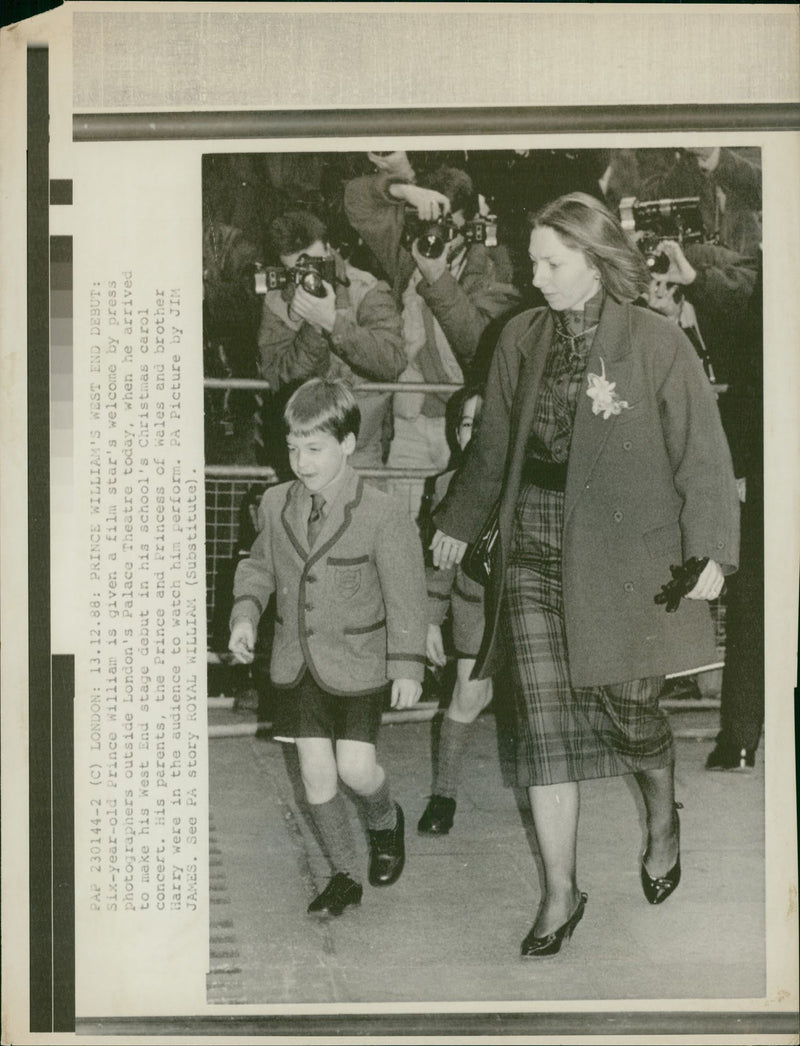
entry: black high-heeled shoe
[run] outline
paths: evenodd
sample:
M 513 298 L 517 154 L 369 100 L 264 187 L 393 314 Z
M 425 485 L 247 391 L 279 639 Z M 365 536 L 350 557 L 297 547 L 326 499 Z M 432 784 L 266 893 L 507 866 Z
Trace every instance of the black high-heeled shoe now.
M 648 902 L 653 905 L 661 904 L 673 893 L 679 884 L 681 877 L 680 848 L 680 822 L 678 810 L 682 808 L 682 804 L 675 802 L 674 807 L 674 813 L 676 824 L 676 830 L 678 838 L 678 855 L 675 863 L 666 875 L 658 877 L 651 877 L 647 871 L 645 864 L 645 855 L 642 856 L 641 865 L 641 881 L 644 894 Z
M 521 944 L 521 954 L 523 958 L 532 958 L 553 956 L 559 952 L 564 942 L 570 939 L 574 930 L 583 916 L 588 897 L 586 893 L 581 893 L 579 902 L 575 910 L 566 922 L 550 934 L 540 937 L 535 936 L 533 927 Z

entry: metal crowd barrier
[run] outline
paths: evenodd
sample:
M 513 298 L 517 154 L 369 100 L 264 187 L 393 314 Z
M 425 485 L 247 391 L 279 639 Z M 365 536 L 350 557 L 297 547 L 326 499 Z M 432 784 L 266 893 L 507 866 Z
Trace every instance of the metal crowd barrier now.
M 391 382 L 366 382 L 356 386 L 358 393 L 373 392 L 377 393 L 401 391 L 406 392 L 425 392 L 430 393 L 453 392 L 462 387 L 462 383 Z M 224 390 L 229 389 L 256 391 L 271 391 L 271 386 L 267 381 L 260 379 L 226 378 L 204 378 L 204 388 Z

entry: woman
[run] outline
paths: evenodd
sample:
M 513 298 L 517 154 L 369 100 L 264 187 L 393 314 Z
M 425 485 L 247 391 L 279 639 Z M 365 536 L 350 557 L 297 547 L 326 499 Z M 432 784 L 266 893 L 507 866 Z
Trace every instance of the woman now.
M 648 837 L 641 863 L 641 882 L 647 900 L 658 905 L 676 889 L 680 878 L 679 824 L 673 786 L 674 750 L 669 723 L 657 703 L 666 673 L 697 668 L 714 658 L 713 629 L 705 601 L 716 598 L 738 559 L 738 500 L 730 459 L 711 386 L 690 343 L 674 324 L 631 303 L 649 286 L 647 266 L 614 217 L 594 198 L 577 192 L 551 202 L 534 218 L 530 246 L 534 283 L 549 305 L 520 314 L 504 328 L 492 361 L 480 432 L 436 516 L 432 561 L 441 569 L 458 563 L 499 497 L 499 534 L 487 597 L 487 626 L 475 674 L 490 677 L 508 651 L 518 724 L 517 779 L 527 789 L 544 870 L 543 896 L 535 922 L 521 947 L 525 957 L 556 954 L 582 917 L 587 899 L 575 880 L 580 780 L 633 773 L 644 798 Z M 694 557 L 709 560 L 674 614 L 653 602 L 674 566 Z

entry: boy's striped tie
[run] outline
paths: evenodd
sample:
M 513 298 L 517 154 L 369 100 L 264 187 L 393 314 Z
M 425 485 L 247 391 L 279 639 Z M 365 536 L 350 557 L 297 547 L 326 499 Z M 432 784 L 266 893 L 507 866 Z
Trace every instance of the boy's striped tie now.
M 308 518 L 307 537 L 309 547 L 313 546 L 322 527 L 324 519 L 323 514 L 323 509 L 325 504 L 325 500 L 322 494 L 316 493 L 312 495 L 312 507 Z

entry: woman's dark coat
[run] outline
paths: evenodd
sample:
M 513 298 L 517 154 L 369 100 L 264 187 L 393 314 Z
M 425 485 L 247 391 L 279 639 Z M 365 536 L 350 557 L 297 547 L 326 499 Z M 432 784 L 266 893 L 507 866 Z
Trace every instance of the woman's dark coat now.
M 683 599 L 675 614 L 654 603 L 654 597 L 670 578 L 670 567 L 694 556 L 715 559 L 728 574 L 738 566 L 739 506 L 730 457 L 714 395 L 692 346 L 677 326 L 650 311 L 608 298 L 588 358 L 585 378 L 576 411 L 566 483 L 563 546 L 564 614 L 571 679 L 574 686 L 604 685 L 697 668 L 715 660 L 714 636 L 707 603 Z M 515 318 L 504 328 L 493 358 L 479 433 L 434 520 L 444 534 L 472 542 L 502 490 L 499 549 L 487 592 L 487 628 L 475 675 L 490 676 L 499 664 L 498 618 L 515 508 L 538 389 L 553 332 L 553 317 L 549 309 L 534 309 Z M 586 391 L 588 375 L 603 371 L 628 408 L 608 418 L 594 414 Z

